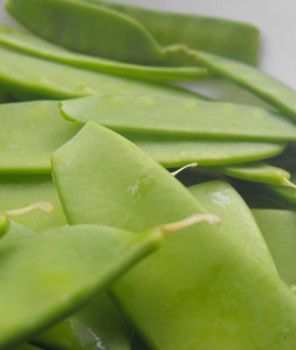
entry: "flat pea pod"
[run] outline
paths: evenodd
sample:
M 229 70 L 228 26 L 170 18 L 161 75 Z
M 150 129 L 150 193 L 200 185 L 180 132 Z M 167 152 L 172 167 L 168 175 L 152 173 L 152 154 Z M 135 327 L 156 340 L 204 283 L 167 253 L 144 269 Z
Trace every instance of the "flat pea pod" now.
M 136 266 L 111 287 L 112 296 L 122 308 L 142 338 L 153 349 L 236 349 L 264 348 L 273 349 L 292 349 L 296 344 L 296 301 L 295 296 L 283 282 L 266 269 L 226 230 L 205 223 L 184 230 L 179 234 L 170 234 L 160 250 Z M 183 218 L 196 212 L 205 214 L 206 210 L 192 194 L 166 171 L 132 144 L 108 129 L 89 122 L 72 140 L 56 151 L 52 159 L 53 165 L 53 175 L 63 207 L 70 224 L 81 222 L 94 222 L 111 223 L 119 227 L 140 230 L 159 223 Z M 291 332 L 283 332 L 288 328 Z M 121 173 L 120 179 L 116 174 Z
M 104 289 L 129 268 L 158 247 L 163 238 L 163 233 L 160 228 L 140 234 L 136 234 L 123 230 L 93 225 L 79 225 L 54 229 L 41 234 L 30 236 L 6 245 L 0 248 L 1 261 L 0 265 L 1 287 L 0 309 L 2 314 L 7 316 L 0 320 L 0 344 L 1 348 L 12 346 L 31 338 L 36 333 L 69 315 L 85 302 L 98 291 Z M 30 322 L 27 321 L 30 314 Z
M 207 167 L 207 169 L 213 171 L 229 176 L 249 181 L 260 182 L 274 185 L 285 186 L 295 186 L 289 180 L 291 176 L 289 172 L 283 169 L 269 165 L 261 161 L 252 162 L 237 164 L 230 165 L 220 166 Z
M 205 99 L 197 94 L 176 87 L 140 81 L 122 77 L 118 77 L 102 73 L 94 72 L 30 56 L 20 53 L 10 51 L 0 48 L 0 55 L 1 62 L 0 73 L 0 83 L 7 91 L 20 100 L 49 99 L 63 99 L 87 96 L 95 94 L 112 93 L 136 94 L 140 93 L 147 94 L 162 94 L 174 96 L 195 97 L 198 99 Z
M 199 16 L 174 14 L 148 10 L 96 1 L 27 0 L 26 4 L 18 0 L 9 0 L 6 5 L 6 9 L 18 20 L 30 30 L 47 39 L 79 52 L 135 63 L 159 65 L 168 63 L 172 65 L 189 64 L 193 62 L 182 53 L 172 58 L 175 53 L 165 52 L 164 46 L 180 43 L 186 44 L 192 48 L 212 52 L 256 65 L 257 61 L 259 32 L 256 27 L 243 23 Z M 155 39 L 160 40 L 161 46 Z
M 196 52 L 192 51 L 192 56 L 193 54 L 198 62 L 224 78 L 230 80 L 240 86 L 252 92 L 280 110 L 283 113 L 292 119 L 296 121 L 296 92 L 285 84 L 253 67 L 236 61 L 217 56 L 208 53 L 196 51 Z
M 130 327 L 123 316 L 113 304 L 106 293 L 98 293 L 83 307 L 76 313 L 69 318 L 62 321 L 30 339 L 31 343 L 44 349 L 75 350 L 81 350 L 82 348 L 86 350 L 99 350 L 107 347 L 111 350 L 129 350 L 131 341 L 132 331 Z M 8 233 L 0 240 L 0 247 L 12 243 L 29 236 L 37 234 L 32 229 L 13 220 L 10 220 L 10 225 Z
M 252 209 L 253 214 L 267 243 L 275 263 L 279 275 L 287 284 L 292 285 L 296 283 L 296 272 L 295 274 L 296 262 L 295 256 L 296 240 L 295 234 L 296 226 L 296 212 L 286 210 L 264 209 Z
M 99 96 L 90 96 L 83 98 L 61 101 L 61 112 L 65 118 L 83 124 L 89 121 L 95 122 L 117 132 L 132 132 L 193 137 L 201 139 L 229 140 L 274 141 L 292 141 L 296 139 L 296 126 L 284 117 L 272 113 L 260 108 L 233 104 L 202 101 L 198 101 L 194 99 L 159 96 L 155 95 L 137 95 L 108 94 Z
M 60 114 L 57 101 L 33 101 L 14 104 L 7 104 L 0 107 L 0 120 L 2 127 L 0 133 L 1 144 L 0 153 L 0 173 L 18 174 L 51 173 L 50 157 L 58 148 L 69 140 L 80 130 L 81 126 L 64 120 Z M 126 137 L 136 144 L 155 160 L 168 167 L 181 166 L 197 161 L 201 164 L 206 165 L 228 164 L 234 162 L 255 160 L 273 156 L 281 152 L 284 148 L 284 143 L 253 142 L 220 142 L 190 139 L 178 137 L 170 137 L 163 135 L 147 135 L 135 133 L 129 133 Z
M 209 181 L 192 186 L 187 189 L 212 213 L 219 216 L 223 223 L 224 228 L 226 229 L 246 247 L 250 254 L 252 254 L 267 268 L 272 272 L 277 274 L 272 257 L 261 232 L 250 210 L 239 194 L 235 190 L 231 185 L 224 181 L 219 180 Z
M 61 146 L 76 134 L 81 128 L 73 123 L 67 123 L 60 115 L 57 101 L 36 101 L 34 102 L 29 102 L 6 104 L 0 106 L 1 132 L 1 153 L 0 158 L 1 160 L 0 173 L 10 173 L 8 174 L 18 173 L 22 174 L 29 173 L 50 173 L 51 169 L 50 158 L 54 151 Z
M 17 208 L 28 206 L 29 204 L 43 200 L 48 201 L 53 205 L 54 209 L 50 214 L 39 211 L 34 211 L 18 217 L 13 218 L 18 222 L 31 228 L 35 231 L 40 232 L 66 225 L 68 224 L 59 200 L 55 186 L 52 181 L 51 175 L 0 175 L 0 212 Z M 10 233 L 0 240 L 2 241 L 7 238 L 10 237 Z
M 27 54 L 57 62 L 93 71 L 106 73 L 139 79 L 163 82 L 191 80 L 196 80 L 203 79 L 211 75 L 208 69 L 200 67 L 167 67 L 147 66 L 123 63 L 105 59 L 93 57 L 87 55 L 76 53 L 59 46 L 46 41 L 36 36 L 17 29 L 0 25 L 0 43 L 5 46 Z

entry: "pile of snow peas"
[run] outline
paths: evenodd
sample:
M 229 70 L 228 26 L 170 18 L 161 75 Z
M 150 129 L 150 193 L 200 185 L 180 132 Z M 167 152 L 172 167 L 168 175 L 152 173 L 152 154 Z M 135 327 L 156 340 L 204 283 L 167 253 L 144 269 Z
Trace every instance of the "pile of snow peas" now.
M 8 0 L 5 9 L 29 31 L 0 25 L 0 146 L 0 350 L 175 350 L 249 349 L 291 350 L 296 348 L 296 212 L 296 125 L 296 92 L 258 69 L 259 29 L 249 24 L 195 15 L 182 15 L 96 0 Z M 213 100 L 169 83 L 182 81 L 211 79 L 217 75 L 231 81 L 258 96 L 272 106 L 268 109 Z M 177 174 L 172 169 L 187 168 Z

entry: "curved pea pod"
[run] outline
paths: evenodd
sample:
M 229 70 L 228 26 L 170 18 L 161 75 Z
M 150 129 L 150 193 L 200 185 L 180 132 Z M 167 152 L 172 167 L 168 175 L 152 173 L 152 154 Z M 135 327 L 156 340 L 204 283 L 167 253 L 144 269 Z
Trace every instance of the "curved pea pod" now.
M 2 127 L 0 133 L 2 146 L 0 150 L 0 173 L 18 173 L 22 174 L 31 173 L 51 173 L 50 157 L 58 148 L 69 140 L 80 130 L 81 126 L 65 121 L 60 114 L 57 101 L 34 101 L 0 106 L 0 120 Z M 160 163 L 168 167 L 185 165 L 191 162 L 198 162 L 204 165 L 226 164 L 260 159 L 272 156 L 281 152 L 285 145 L 281 143 L 220 142 L 168 137 L 164 135 L 145 135 L 131 132 L 127 137 Z
M 38 37 L 15 28 L 12 28 L 0 25 L 0 43 L 5 46 L 21 52 L 42 58 L 97 72 L 100 72 L 146 80 L 165 82 L 203 79 L 211 75 L 208 69 L 200 67 L 166 67 L 148 66 L 129 64 L 118 62 L 112 60 L 102 59 L 81 54 L 68 50 L 39 38 Z
M 286 210 L 264 209 L 252 209 L 253 214 L 267 243 L 275 263 L 279 275 L 287 284 L 291 285 L 296 283 L 296 260 L 295 256 L 296 242 L 296 213 L 291 211 Z
M 192 51 L 192 56 L 193 54 L 198 62 L 224 78 L 232 81 L 238 85 L 252 92 L 277 108 L 285 114 L 294 120 L 296 120 L 296 92 L 285 84 L 257 69 L 248 65 L 236 61 L 213 55 L 208 53 L 196 51 L 197 52 Z
M 5 8 L 19 21 L 30 30 L 49 40 L 65 46 L 79 52 L 130 62 L 135 62 L 145 64 L 166 64 L 177 65 L 184 64 L 188 66 L 192 61 L 183 54 L 175 56 L 164 51 L 164 47 L 177 43 L 183 43 L 195 49 L 204 50 L 240 60 L 256 65 L 257 61 L 259 32 L 256 27 L 243 23 L 206 17 L 190 15 L 181 15 L 141 9 L 129 6 L 96 1 L 57 1 L 33 0 L 27 1 L 25 5 L 21 0 L 9 0 Z
M 124 311 L 142 338 L 153 349 L 247 349 L 253 348 L 272 349 L 293 349 L 296 345 L 296 301 L 295 296 L 288 286 L 256 260 L 236 238 L 221 228 L 204 223 L 168 236 L 161 249 L 133 268 L 111 287 L 112 296 Z M 80 222 L 112 224 L 118 227 L 141 230 L 161 222 L 181 219 L 196 212 L 205 213 L 205 209 L 191 193 L 159 165 L 149 158 L 131 143 L 107 129 L 89 122 L 72 140 L 60 148 L 53 156 L 53 175 L 67 218 L 71 224 Z
M 226 140 L 287 141 L 296 139 L 296 126 L 285 118 L 259 108 L 234 104 L 203 101 L 198 101 L 194 99 L 145 95 L 130 95 L 108 94 L 100 96 L 90 96 L 85 98 L 61 101 L 61 110 L 64 117 L 70 120 L 83 124 L 89 121 L 95 122 L 118 132 L 134 132 L 193 137 L 205 139 Z
M 224 228 L 228 230 L 228 232 L 238 239 L 241 244 L 245 246 L 249 253 L 254 255 L 262 264 L 272 272 L 276 273 L 274 263 L 266 243 L 254 218 L 248 207 L 241 197 L 229 183 L 219 180 L 215 180 L 195 185 L 188 188 L 191 193 L 212 213 L 220 217 L 223 223 Z
M 62 321 L 30 339 L 30 342 L 44 349 L 77 350 L 85 349 L 86 350 L 93 350 L 107 347 L 111 350 L 129 350 L 131 341 L 132 331 L 130 327 L 123 316 L 113 304 L 106 293 L 98 293 L 83 307 L 76 313 L 69 318 Z M 10 225 L 8 233 L 0 240 L 0 247 L 17 241 L 23 238 L 37 234 L 32 229 L 13 220 L 10 220 Z
M 289 181 L 291 176 L 289 172 L 283 169 L 269 165 L 266 163 L 259 161 L 256 162 L 253 162 L 237 164 L 230 165 L 220 166 L 207 167 L 208 170 L 214 171 L 222 174 L 241 179 L 249 181 L 259 182 L 276 185 L 283 186 L 289 186 L 293 187 L 296 186 Z
M 6 245 L 0 248 L 1 261 L 0 266 L 1 285 L 0 314 L 5 316 L 0 319 L 0 349 L 15 345 L 30 338 L 36 333 L 69 315 L 85 302 L 98 291 L 106 288 L 123 273 L 142 258 L 155 250 L 162 241 L 163 233 L 160 228 L 140 234 L 135 234 L 124 230 L 92 225 L 79 225 L 56 229 L 40 234 L 31 236 Z M 28 314 L 30 318 L 28 323 Z
M 49 99 L 63 99 L 87 96 L 95 94 L 112 93 L 139 94 L 137 93 L 150 94 L 168 94 L 173 96 L 196 97 L 198 100 L 203 98 L 196 94 L 180 88 L 153 83 L 144 82 L 127 78 L 114 76 L 102 73 L 93 72 L 59 63 L 53 62 L 0 48 L 0 57 L 1 61 L 0 74 L 0 84 L 6 89 L 20 100 Z
M 0 212 L 13 209 L 27 206 L 33 202 L 37 202 L 43 200 L 48 201 L 53 204 L 54 209 L 50 215 L 47 214 L 40 211 L 34 211 L 18 217 L 13 218 L 20 223 L 30 227 L 34 230 L 39 232 L 62 226 L 67 225 L 67 221 L 60 203 L 55 186 L 50 175 L 0 175 Z M 1 241 L 9 237 L 8 233 Z

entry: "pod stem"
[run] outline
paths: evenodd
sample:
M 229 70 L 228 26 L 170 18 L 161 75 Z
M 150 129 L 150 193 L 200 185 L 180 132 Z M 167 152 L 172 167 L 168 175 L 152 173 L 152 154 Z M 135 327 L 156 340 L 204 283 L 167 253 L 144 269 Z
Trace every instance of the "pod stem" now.
M 174 172 L 171 172 L 171 175 L 174 176 L 175 176 L 182 171 L 187 168 L 195 167 L 199 164 L 197 163 L 192 163 L 190 164 L 189 164 L 181 168 Z
M 176 222 L 168 224 L 161 225 L 157 227 L 159 229 L 165 234 L 183 229 L 190 226 L 203 221 L 206 221 L 211 224 L 215 224 L 220 225 L 221 223 L 221 219 L 215 215 L 209 214 L 195 214 L 183 220 Z
M 296 188 L 296 185 L 290 181 L 286 178 L 284 178 L 284 181 L 283 186 L 287 186 L 291 187 Z
M 53 205 L 49 202 L 43 201 L 39 201 L 41 202 L 37 202 L 25 207 L 18 209 L 10 210 L 0 213 L 3 214 L 10 218 L 17 217 L 23 215 L 36 209 L 41 209 L 45 211 L 50 213 L 53 209 Z

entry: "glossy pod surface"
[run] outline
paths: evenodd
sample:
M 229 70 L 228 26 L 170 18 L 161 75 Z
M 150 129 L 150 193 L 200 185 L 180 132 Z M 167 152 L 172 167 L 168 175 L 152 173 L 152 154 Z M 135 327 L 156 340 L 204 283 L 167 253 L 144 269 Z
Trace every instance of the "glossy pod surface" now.
M 293 349 L 296 344 L 296 301 L 295 296 L 282 281 L 267 270 L 227 231 L 204 223 L 169 236 L 160 250 L 130 271 L 112 287 L 112 295 L 121 306 L 134 326 L 153 349 L 170 349 L 174 348 L 191 349 L 201 348 L 206 349 L 220 348 L 235 349 L 249 349 L 253 347 L 275 349 Z M 71 224 L 82 222 L 99 222 L 137 230 L 166 221 L 171 221 L 199 212 L 205 212 L 204 207 L 173 177 L 134 146 L 114 133 L 95 124 L 88 123 L 72 140 L 57 151 L 53 157 L 53 174 L 66 215 Z M 284 332 L 288 328 L 290 332 Z

